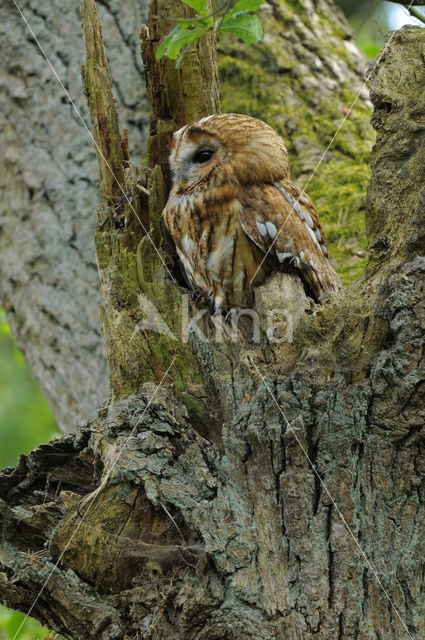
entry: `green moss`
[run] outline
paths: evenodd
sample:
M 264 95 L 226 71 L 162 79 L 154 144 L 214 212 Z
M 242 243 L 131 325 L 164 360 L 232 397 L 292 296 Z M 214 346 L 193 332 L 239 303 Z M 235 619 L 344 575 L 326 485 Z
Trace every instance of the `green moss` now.
M 253 63 L 252 59 L 241 56 L 237 58 L 230 55 L 220 55 L 218 64 L 220 76 L 222 81 L 221 90 L 221 95 L 222 111 L 229 112 L 246 113 L 254 117 L 265 118 L 264 114 L 266 105 L 270 105 L 271 110 L 273 107 L 273 101 L 269 99 L 269 94 L 268 89 L 264 82 L 265 75 L 260 64 Z M 236 86 L 232 81 L 234 77 L 238 77 L 238 82 Z M 276 107 L 275 114 L 277 116 L 280 110 Z
M 126 249 L 122 249 L 117 256 L 117 264 L 122 274 L 122 286 L 127 290 L 132 293 L 137 290 L 138 284 L 137 263 L 135 253 Z
M 204 407 L 203 403 L 187 393 L 182 392 L 181 399 L 188 411 L 189 416 L 193 419 L 201 419 L 205 411 L 205 407 Z
M 307 190 L 309 195 L 315 203 L 324 227 L 329 248 L 329 253 L 337 268 L 339 274 L 344 285 L 348 284 L 359 277 L 366 263 L 367 244 L 364 221 L 366 202 L 366 191 L 370 176 L 370 170 L 367 164 L 358 162 L 357 159 L 335 155 L 329 162 L 323 163 L 309 184 Z

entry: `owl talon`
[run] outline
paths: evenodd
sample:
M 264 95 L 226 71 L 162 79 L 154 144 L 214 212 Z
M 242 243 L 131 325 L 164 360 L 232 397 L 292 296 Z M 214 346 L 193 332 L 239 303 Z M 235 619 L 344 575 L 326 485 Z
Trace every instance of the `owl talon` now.
M 191 298 L 195 304 L 199 304 L 198 303 L 204 296 L 204 294 L 203 293 L 196 290 L 192 290 L 191 294 Z

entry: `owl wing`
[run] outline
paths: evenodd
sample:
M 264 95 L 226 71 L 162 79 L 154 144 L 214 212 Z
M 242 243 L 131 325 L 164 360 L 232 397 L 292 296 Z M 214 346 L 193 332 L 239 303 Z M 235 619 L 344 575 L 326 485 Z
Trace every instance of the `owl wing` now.
M 267 256 L 266 260 L 273 259 L 278 261 L 284 270 L 292 271 L 295 269 L 316 300 L 324 293 L 337 290 L 341 287 L 339 279 L 328 260 L 325 239 L 318 216 L 310 199 L 288 179 L 277 183 L 246 186 L 240 197 L 241 206 L 240 222 L 246 234 Z

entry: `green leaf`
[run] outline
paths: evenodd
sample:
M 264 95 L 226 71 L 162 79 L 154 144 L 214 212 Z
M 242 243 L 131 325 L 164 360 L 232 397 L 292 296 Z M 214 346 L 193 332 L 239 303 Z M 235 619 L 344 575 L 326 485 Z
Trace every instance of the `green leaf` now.
M 225 33 L 231 33 L 240 38 L 247 44 L 251 44 L 260 40 L 263 34 L 261 23 L 257 15 L 253 15 L 247 12 L 239 12 L 228 16 L 224 17 L 218 29 L 218 31 Z
M 237 0 L 228 15 L 233 15 L 236 13 L 243 11 L 257 11 L 261 5 L 265 0 Z
M 185 4 L 186 4 L 197 11 L 201 16 L 205 16 L 209 13 L 208 8 L 208 0 L 183 0 Z
M 156 53 L 157 60 L 159 59 L 165 54 L 172 59 L 177 59 L 180 53 L 183 48 L 188 49 L 193 42 L 194 42 L 205 33 L 205 29 L 201 27 L 191 30 L 183 29 L 177 26 L 166 37 L 161 43 Z
M 179 25 L 177 25 L 161 42 L 156 52 L 155 56 L 157 60 L 160 60 L 163 56 L 171 41 L 176 34 L 181 29 Z
M 179 55 L 182 48 L 188 49 L 190 45 L 202 36 L 206 31 L 202 28 L 198 28 L 191 30 L 183 30 L 175 36 L 169 46 L 167 53 L 168 57 L 172 59 L 176 59 Z
M 186 19 L 176 18 L 177 22 L 180 27 L 183 28 L 193 27 L 194 28 L 198 27 L 202 27 L 206 28 L 211 27 L 213 23 L 213 19 L 210 15 L 206 15 L 206 16 L 202 18 Z

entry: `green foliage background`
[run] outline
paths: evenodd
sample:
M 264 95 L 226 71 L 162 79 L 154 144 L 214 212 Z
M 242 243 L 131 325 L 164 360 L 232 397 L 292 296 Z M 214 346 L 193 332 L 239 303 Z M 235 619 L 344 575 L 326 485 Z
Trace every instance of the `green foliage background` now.
M 19 454 L 28 452 L 42 442 L 46 442 L 59 433 L 56 421 L 45 398 L 32 378 L 27 367 L 23 356 L 18 349 L 10 331 L 4 312 L 0 312 L 0 436 L 1 440 L 0 457 L 0 468 L 16 465 Z
M 59 434 L 59 429 L 46 401 L 27 369 L 23 355 L 19 351 L 12 336 L 4 313 L 0 309 L 0 468 L 16 465 L 19 454 L 28 452 L 39 444 L 48 441 Z M 355 3 L 350 0 L 335 0 L 347 14 L 356 35 L 357 44 L 370 57 L 376 56 L 383 44 L 388 27 L 386 12 L 389 8 L 389 3 L 378 0 L 359 0 Z M 25 616 L 0 606 L 0 640 L 12 640 Z M 40 638 L 57 637 L 32 619 L 27 619 L 19 634 L 19 640 L 35 640 Z M 335 228 L 328 229 L 328 234 L 338 233 L 345 220 L 339 218 L 333 221 Z M 349 195 L 349 183 L 353 176 L 347 175 L 347 195 Z
M 59 433 L 58 426 L 45 398 L 30 374 L 23 356 L 18 349 L 12 336 L 4 312 L 0 311 L 0 468 L 15 466 L 20 454 L 29 452 L 40 443 L 49 441 Z M 11 640 L 17 632 L 24 618 L 22 614 L 0 606 L 0 640 Z M 19 640 L 34 640 L 53 636 L 37 622 L 29 618 L 23 626 L 19 635 Z

